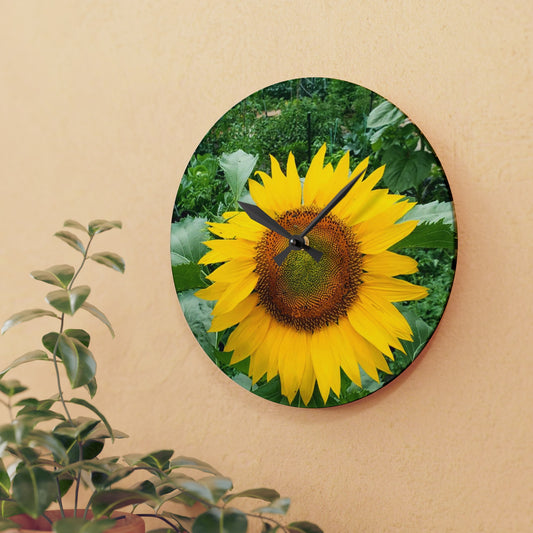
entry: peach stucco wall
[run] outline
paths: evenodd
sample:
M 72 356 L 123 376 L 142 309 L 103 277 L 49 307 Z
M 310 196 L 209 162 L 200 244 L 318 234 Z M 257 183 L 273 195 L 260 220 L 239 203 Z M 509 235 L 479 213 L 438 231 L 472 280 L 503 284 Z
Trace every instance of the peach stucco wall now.
M 119 218 L 125 229 L 103 235 L 99 247 L 117 250 L 128 260 L 125 277 L 93 264 L 84 278 L 93 286 L 93 302 L 108 314 L 118 334 L 114 341 L 92 316 L 77 324 L 90 330 L 99 364 L 99 404 L 114 424 L 133 437 L 116 445 L 116 453 L 169 447 L 210 462 L 233 478 L 237 487 L 272 486 L 294 499 L 290 517 L 316 521 L 329 533 L 376 532 L 532 532 L 532 245 L 532 5 L 529 1 L 255 1 L 0 1 L 0 228 L 1 321 L 17 310 L 41 305 L 46 289 L 28 277 L 28 271 L 78 259 L 75 252 L 51 236 L 66 219 Z M 456 282 L 442 324 L 419 360 L 390 386 L 360 402 L 330 410 L 297 410 L 269 403 L 232 384 L 204 355 L 188 329 L 174 293 L 169 263 L 169 221 L 175 192 L 188 159 L 209 127 L 231 106 L 255 90 L 283 79 L 313 75 L 345 79 L 375 89 L 404 110 L 425 132 L 447 172 L 456 203 L 460 243 Z M 14 329 L 0 339 L 2 364 L 37 346 L 33 339 L 50 325 L 37 320 Z M 44 393 L 53 393 L 51 368 L 37 365 L 37 371 L 17 374 Z

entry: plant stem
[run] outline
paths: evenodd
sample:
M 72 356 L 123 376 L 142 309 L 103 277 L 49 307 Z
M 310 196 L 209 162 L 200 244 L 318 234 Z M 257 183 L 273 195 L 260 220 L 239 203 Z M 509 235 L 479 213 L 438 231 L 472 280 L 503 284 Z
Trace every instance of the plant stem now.
M 164 522 L 168 525 L 175 531 L 179 533 L 182 533 L 183 530 L 180 525 L 180 527 L 175 526 L 171 521 L 157 514 L 144 513 L 140 514 L 134 513 L 138 516 L 141 517 L 156 518 L 163 521 Z
M 61 513 L 61 515 L 64 519 L 65 515 L 62 500 L 61 491 L 58 477 L 55 477 L 56 484 L 57 488 L 58 498 L 58 502 Z

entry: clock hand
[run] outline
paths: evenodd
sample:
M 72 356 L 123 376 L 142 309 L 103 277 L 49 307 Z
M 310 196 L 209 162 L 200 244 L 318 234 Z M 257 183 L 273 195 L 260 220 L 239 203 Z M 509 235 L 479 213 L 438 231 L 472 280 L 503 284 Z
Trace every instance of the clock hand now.
M 293 235 L 284 228 L 277 222 L 258 207 L 255 205 L 243 202 L 239 202 L 240 206 L 248 215 L 251 219 L 259 223 L 269 229 L 288 239 L 289 241 L 289 245 L 286 249 L 287 253 L 283 253 L 283 257 L 279 260 L 275 258 L 277 264 L 280 265 L 288 254 L 292 249 L 299 250 L 303 249 L 318 262 L 322 256 L 323 253 L 309 246 L 308 239 L 301 238 L 297 235 Z
M 336 194 L 334 198 L 330 201 L 301 233 L 293 237 L 292 240 L 296 240 L 297 243 L 308 242 L 306 235 L 343 199 L 348 193 L 357 181 L 363 174 L 365 171 L 363 170 Z M 300 249 L 291 242 L 289 242 L 289 246 L 283 250 L 278 255 L 274 257 L 275 262 L 280 265 L 292 249 Z M 319 261 L 320 257 L 314 260 Z M 319 252 L 320 256 L 323 254 Z

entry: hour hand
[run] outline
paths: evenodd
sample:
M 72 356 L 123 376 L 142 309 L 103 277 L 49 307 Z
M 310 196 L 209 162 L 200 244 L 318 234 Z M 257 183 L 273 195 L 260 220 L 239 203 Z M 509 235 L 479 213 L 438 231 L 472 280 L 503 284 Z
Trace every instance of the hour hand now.
M 273 219 L 258 207 L 255 205 L 244 202 L 238 202 L 241 207 L 248 215 L 251 219 L 255 221 L 269 229 L 290 240 L 294 236 L 289 232 Z

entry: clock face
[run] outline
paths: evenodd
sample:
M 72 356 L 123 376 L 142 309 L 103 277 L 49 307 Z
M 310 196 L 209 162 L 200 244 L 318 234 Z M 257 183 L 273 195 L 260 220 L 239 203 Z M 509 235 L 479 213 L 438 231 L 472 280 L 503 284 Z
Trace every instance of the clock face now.
M 175 288 L 184 314 L 194 336 L 211 360 L 235 383 L 268 400 L 297 407 L 319 407 L 341 405 L 363 398 L 389 383 L 417 358 L 440 321 L 452 286 L 457 245 L 456 227 L 451 194 L 445 174 L 430 144 L 417 127 L 393 104 L 368 89 L 335 79 L 307 78 L 278 83 L 251 95 L 225 114 L 205 136 L 183 173 L 173 210 L 171 232 L 171 260 Z

